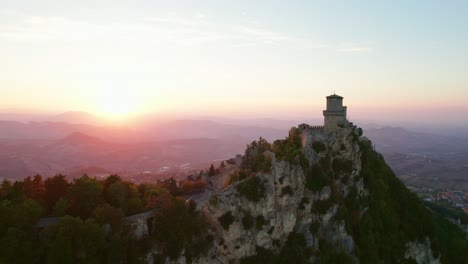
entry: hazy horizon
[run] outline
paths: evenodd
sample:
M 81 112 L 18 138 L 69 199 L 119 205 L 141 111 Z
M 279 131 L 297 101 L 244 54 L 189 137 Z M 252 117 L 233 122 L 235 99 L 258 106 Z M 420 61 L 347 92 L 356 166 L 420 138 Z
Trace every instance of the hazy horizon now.
M 237 118 L 255 118 L 272 117 L 286 119 L 320 118 L 326 96 L 334 92 L 344 96 L 351 120 L 414 121 L 427 123 L 456 124 L 465 123 L 464 113 L 468 112 L 468 76 L 466 72 L 468 37 L 465 26 L 468 22 L 464 12 L 467 8 L 467 2 L 457 1 L 447 4 L 437 1 L 427 1 L 423 3 L 393 2 L 357 2 L 332 3 L 327 1 L 263 2 L 238 1 L 231 3 L 216 1 L 161 2 L 157 1 L 111 1 L 87 1 L 73 2 L 74 9 L 69 9 L 69 2 L 23 0 L 0 4 L 0 51 L 1 89 L 0 108 L 58 114 L 67 111 L 83 111 L 112 120 L 123 120 L 143 115 L 178 116 L 188 112 L 196 116 L 216 115 Z
M 322 108 L 318 107 L 314 107 L 301 112 L 281 112 L 283 109 L 276 109 L 280 112 L 264 112 L 252 114 L 248 113 L 221 114 L 213 113 L 189 113 L 181 111 L 176 112 L 154 113 L 149 112 L 136 114 L 119 119 L 109 118 L 105 115 L 96 114 L 91 112 L 70 110 L 58 111 L 40 111 L 12 109 L 0 109 L 0 120 L 9 121 L 31 122 L 38 121 L 50 121 L 55 117 L 74 115 L 87 119 L 91 119 L 95 121 L 86 120 L 78 123 L 91 124 L 101 123 L 103 125 L 130 125 L 136 121 L 142 122 L 159 120 L 160 122 L 178 120 L 202 120 L 215 121 L 224 120 L 228 123 L 233 122 L 244 122 L 260 120 L 303 122 L 312 121 L 312 124 L 320 125 L 323 121 Z M 463 127 L 468 127 L 468 121 L 464 117 L 464 109 L 460 108 L 451 109 L 447 108 L 436 109 L 429 111 L 423 108 L 408 112 L 403 109 L 388 109 L 378 108 L 374 109 L 370 108 L 366 109 L 358 106 L 348 105 L 349 120 L 359 125 L 365 125 L 372 123 L 383 126 L 426 125 L 430 125 L 434 127 L 440 126 Z M 77 123 L 73 118 L 70 120 L 59 120 L 63 122 Z

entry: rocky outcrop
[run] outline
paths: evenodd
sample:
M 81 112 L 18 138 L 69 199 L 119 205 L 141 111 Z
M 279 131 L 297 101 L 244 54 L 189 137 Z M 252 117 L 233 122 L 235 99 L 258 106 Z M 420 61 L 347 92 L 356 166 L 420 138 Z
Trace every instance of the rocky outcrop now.
M 407 249 L 405 253 L 405 258 L 410 258 L 416 261 L 417 263 L 422 264 L 440 264 L 440 260 L 439 258 L 435 258 L 431 249 L 430 242 L 428 238 L 425 238 L 427 239 L 423 242 L 418 241 L 414 242 L 410 242 L 405 245 Z
M 346 224 L 341 202 L 348 200 L 359 201 L 366 200 L 370 193 L 365 187 L 361 172 L 363 168 L 361 146 L 366 145 L 371 146 L 369 139 L 362 138 L 355 127 L 346 127 L 325 135 L 323 131 L 308 127 L 300 127 L 299 135 L 302 146 L 293 161 L 286 161 L 280 158 L 271 159 L 271 165 L 268 171 L 258 172 L 255 176 L 233 183 L 223 191 L 212 192 L 210 197 L 199 203 L 198 207 L 212 227 L 214 242 L 207 255 L 192 262 L 197 263 L 239 263 L 241 259 L 258 254 L 259 247 L 277 255 L 286 244 L 291 234 L 298 234 L 304 237 L 309 252 L 319 252 L 325 244 L 352 262 L 360 263 L 355 253 L 356 244 L 349 230 L 349 218 Z M 424 243 L 407 243 L 405 258 L 412 258 L 418 263 L 439 263 L 439 260 L 432 256 L 429 239 Z M 261 185 L 262 194 L 260 198 L 247 195 L 241 191 L 239 187 L 256 178 L 256 183 Z M 359 222 L 369 210 L 365 203 L 353 212 L 353 220 Z M 177 260 L 168 263 L 185 263 L 186 257 L 182 256 Z M 316 254 L 308 259 L 312 263 L 316 262 Z M 324 175 L 325 179 L 320 179 L 320 169 Z
M 346 232 L 344 222 L 335 219 L 338 206 L 334 204 L 323 213 L 311 213 L 313 205 L 320 201 L 326 201 L 331 199 L 332 193 L 330 186 L 324 186 L 320 191 L 312 192 L 306 188 L 306 176 L 302 167 L 282 160 L 273 161 L 269 172 L 263 172 L 256 174 L 265 188 L 265 197 L 256 202 L 248 199 L 239 193 L 236 187 L 237 183 L 233 184 L 223 192 L 216 195 L 216 203 L 207 203 L 203 210 L 205 214 L 216 227 L 218 234 L 216 243 L 207 258 L 199 261 L 201 263 L 238 262 L 241 258 L 256 254 L 256 248 L 259 247 L 278 252 L 285 243 L 292 232 L 303 234 L 307 242 L 307 246 L 319 249 L 319 240 L 323 239 L 351 255 L 354 248 L 353 238 Z M 348 177 L 348 183 L 339 183 L 339 191 L 346 195 L 360 172 L 360 159 L 359 146 L 352 130 L 344 129 L 326 136 L 322 134 L 315 135 L 308 132 L 303 132 L 306 138 L 303 142 L 303 151 L 311 166 L 319 163 L 322 158 L 332 157 L 331 162 L 335 159 L 352 161 L 352 171 L 335 175 L 338 180 L 344 177 Z M 222 227 L 218 219 L 230 212 L 234 218 L 233 222 L 226 228 Z M 324 150 L 317 152 L 313 147 L 313 142 L 319 142 L 325 146 Z M 357 180 L 358 189 L 364 194 L 363 182 Z M 245 221 L 249 218 L 254 220 L 252 226 L 246 226 Z M 313 223 L 317 226 L 316 230 L 310 230 Z

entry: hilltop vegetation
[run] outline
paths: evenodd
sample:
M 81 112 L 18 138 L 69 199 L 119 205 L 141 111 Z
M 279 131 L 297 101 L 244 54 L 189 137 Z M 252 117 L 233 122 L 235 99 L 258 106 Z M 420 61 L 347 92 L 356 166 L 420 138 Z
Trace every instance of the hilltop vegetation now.
M 185 200 L 174 195 L 183 194 L 173 181 L 158 184 L 144 184 L 138 185 L 124 181 L 114 174 L 102 181 L 86 176 L 81 177 L 69 182 L 61 175 L 43 180 L 41 176 L 37 176 L 16 182 L 3 181 L 0 188 L 0 263 L 141 263 L 141 258 L 152 247 L 160 250 L 159 258 L 176 257 L 184 248 L 187 255 L 198 256 L 207 250 L 207 226 L 193 206 L 186 205 Z M 122 225 L 122 218 L 157 208 L 153 225 L 154 235 L 137 241 L 128 229 Z M 47 220 L 52 222 L 42 230 L 43 226 L 35 226 L 41 217 L 60 217 L 55 220 Z M 189 189 L 186 182 L 185 189 Z

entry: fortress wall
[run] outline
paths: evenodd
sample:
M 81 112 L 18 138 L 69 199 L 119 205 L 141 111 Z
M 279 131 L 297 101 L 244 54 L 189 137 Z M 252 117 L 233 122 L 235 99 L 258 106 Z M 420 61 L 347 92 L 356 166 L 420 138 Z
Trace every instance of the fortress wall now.
M 338 115 L 334 116 L 325 116 L 325 131 L 332 131 L 338 129 L 338 124 L 344 124 L 344 123 L 346 119 L 344 115 L 343 116 L 339 116 Z

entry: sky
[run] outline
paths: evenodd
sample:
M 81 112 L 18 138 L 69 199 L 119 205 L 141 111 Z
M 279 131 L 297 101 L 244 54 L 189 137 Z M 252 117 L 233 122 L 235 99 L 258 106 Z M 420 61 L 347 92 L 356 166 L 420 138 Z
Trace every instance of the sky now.
M 320 116 L 326 96 L 334 92 L 344 96 L 351 118 L 373 118 L 433 120 L 448 122 L 465 122 L 468 105 L 468 1 L 280 1 L 220 0 L 176 1 L 134 0 L 130 1 L 0 0 L 0 111 L 40 111 L 44 112 L 83 111 L 111 117 L 119 117 L 150 113 L 169 113 L 211 115 L 227 115 L 233 117 L 300 117 L 308 115 Z

